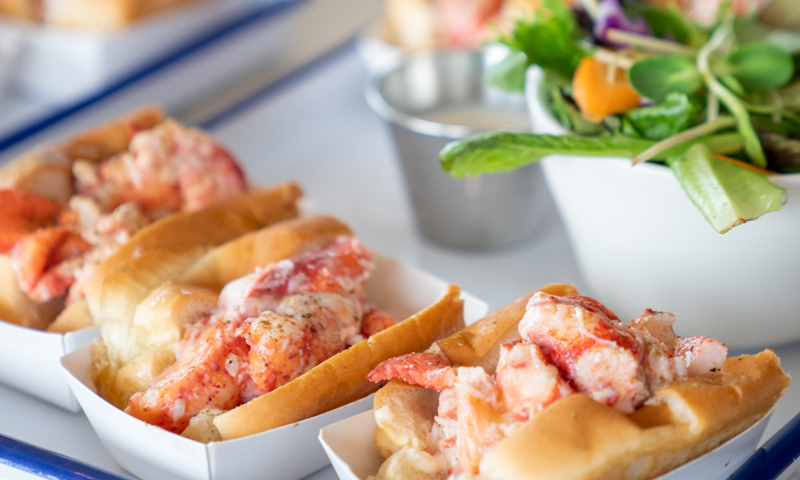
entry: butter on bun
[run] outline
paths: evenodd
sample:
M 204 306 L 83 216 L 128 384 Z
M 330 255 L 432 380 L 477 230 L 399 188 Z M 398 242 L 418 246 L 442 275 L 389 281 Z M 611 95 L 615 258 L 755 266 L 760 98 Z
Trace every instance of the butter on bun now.
M 414 479 L 424 480 L 445 479 L 451 474 L 463 478 L 503 480 L 653 479 L 715 448 L 754 424 L 771 410 L 789 384 L 789 377 L 781 370 L 779 358 L 771 351 L 721 360 L 728 352 L 721 343 L 701 337 L 682 339 L 672 333 L 672 315 L 647 310 L 629 326 L 618 321 L 614 315 L 595 300 L 580 296 L 554 297 L 539 294 L 529 301 L 530 294 L 495 312 L 475 324 L 435 344 L 427 353 L 428 373 L 410 384 L 402 381 L 411 377 L 401 367 L 422 359 L 392 359 L 369 375 L 374 379 L 396 378 L 377 392 L 374 403 L 376 422 L 375 447 L 385 460 L 376 478 L 385 480 Z M 547 323 L 546 315 L 562 315 L 571 308 L 587 330 L 577 336 L 597 332 L 584 316 L 598 315 L 609 320 L 620 340 L 628 334 L 655 342 L 644 345 L 640 368 L 663 359 L 660 355 L 652 355 L 655 343 L 678 342 L 673 357 L 678 372 L 686 359 L 682 377 L 672 381 L 646 379 L 650 393 L 628 414 L 602 392 L 583 390 L 583 380 L 567 370 L 553 370 L 562 381 L 561 393 L 512 419 L 521 412 L 510 409 L 512 395 L 522 394 L 530 401 L 536 397 L 528 387 L 542 388 L 541 376 L 529 384 L 517 374 L 538 371 L 508 352 L 525 345 L 543 353 L 549 368 L 555 369 L 559 347 L 571 352 L 569 345 L 552 347 L 526 329 L 539 320 L 572 336 L 564 323 Z M 694 369 L 701 356 L 690 350 L 704 343 L 713 349 L 719 364 L 699 375 Z M 504 357 L 496 353 L 502 342 L 512 338 L 522 317 L 527 338 L 502 345 Z M 469 378 L 483 378 L 487 381 L 462 396 L 461 385 L 468 385 Z M 551 285 L 545 288 L 553 295 L 555 289 L 567 294 L 574 287 Z M 476 456 L 469 472 L 464 470 L 463 456 Z M 615 372 L 622 367 L 610 356 L 603 361 Z M 497 375 L 476 377 L 474 365 Z M 402 371 L 400 375 L 372 377 L 376 372 Z M 536 310 L 530 317 L 525 313 L 548 304 L 556 308 Z M 497 391 L 500 397 L 482 396 L 480 392 Z M 462 384 L 462 370 L 453 370 L 449 365 L 466 368 Z M 629 352 L 642 353 L 634 346 L 628 346 Z M 449 440 L 455 450 L 445 451 Z M 505 361 L 502 374 L 497 366 Z

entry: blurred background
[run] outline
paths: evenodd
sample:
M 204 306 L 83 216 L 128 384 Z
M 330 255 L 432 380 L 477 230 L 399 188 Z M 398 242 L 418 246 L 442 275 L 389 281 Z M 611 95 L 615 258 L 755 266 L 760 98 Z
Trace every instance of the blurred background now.
M 238 158 L 254 182 L 268 184 L 294 178 L 306 191 L 308 211 L 330 213 L 346 221 L 369 247 L 450 281 L 497 308 L 550 281 L 572 283 L 590 295 L 623 275 L 621 265 L 634 264 L 637 285 L 663 280 L 661 253 L 644 259 L 628 253 L 603 254 L 601 280 L 589 276 L 575 245 L 584 240 L 599 245 L 607 218 L 592 214 L 600 226 L 577 235 L 560 214 L 540 167 L 533 164 L 513 172 L 456 179 L 440 170 L 437 153 L 451 141 L 490 131 L 530 132 L 529 103 L 539 90 L 525 92 L 525 64 L 506 63 L 523 75 L 511 90 L 486 83 L 486 74 L 509 58 L 509 49 L 490 41 L 511 35 L 518 19 L 531 19 L 540 0 L 279 0 L 67 1 L 0 0 L 0 166 L 37 146 L 59 141 L 146 103 L 160 104 L 176 120 L 208 130 Z M 0 402 L 26 413 L 0 417 L 1 432 L 112 471 L 124 473 L 105 452 L 83 416 L 71 415 L 0 385 Z M 761 301 L 704 283 L 709 290 L 730 299 L 731 310 L 758 309 L 758 317 L 739 331 L 722 314 L 719 338 L 732 344 L 732 355 L 774 346 L 789 373 L 800 372 L 800 296 L 781 293 L 781 302 Z M 608 306 L 632 316 L 645 308 L 672 311 L 678 316 L 677 332 L 709 333 L 685 304 L 710 303 L 704 291 L 695 289 L 680 302 L 663 301 L 674 288 L 657 283 L 655 300 L 641 300 L 622 288 Z M 729 7 L 745 15 L 754 15 L 775 28 L 797 33 L 800 14 L 799 0 L 731 0 Z M 673 5 L 701 24 L 712 26 L 723 0 L 652 0 L 652 5 Z M 765 439 L 772 435 L 800 410 L 800 382 L 795 382 L 776 410 Z M 781 211 L 722 236 L 711 229 L 683 196 L 687 212 L 713 242 L 748 236 Z M 746 284 L 753 277 L 746 271 L 732 279 L 750 289 L 775 290 L 800 283 L 796 268 L 784 278 Z M 770 260 L 791 270 L 797 257 L 788 246 Z M 626 235 L 640 244 L 661 235 L 659 223 L 640 235 Z M 684 279 L 707 267 L 684 257 Z M 56 426 L 50 430 L 30 430 L 30 417 Z M 566 6 L 596 8 L 599 2 L 572 0 Z M 596 197 L 584 191 L 576 195 L 591 205 Z M 577 23 L 585 26 L 589 16 L 579 13 Z M 76 431 L 85 442 L 70 441 Z M 772 326 L 787 326 L 788 335 Z M 636 313 L 628 314 L 631 297 Z M 781 240 L 794 243 L 794 233 Z M 675 246 L 667 241 L 661 251 Z

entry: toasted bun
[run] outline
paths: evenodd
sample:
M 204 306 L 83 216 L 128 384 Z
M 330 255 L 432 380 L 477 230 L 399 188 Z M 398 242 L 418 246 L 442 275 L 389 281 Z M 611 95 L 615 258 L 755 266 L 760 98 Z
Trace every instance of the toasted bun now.
M 62 202 L 67 202 L 74 193 L 73 177 L 71 167 L 73 160 L 83 159 L 95 162 L 103 160 L 128 149 L 129 142 L 134 132 L 151 127 L 163 121 L 163 112 L 155 106 L 146 106 L 109 122 L 77 135 L 61 143 L 37 148 L 22 155 L 0 168 L 0 189 L 20 189 Z M 32 328 L 45 329 L 58 317 L 58 323 L 47 330 L 62 333 L 91 325 L 91 317 L 81 301 L 64 310 L 64 298 L 59 298 L 43 303 L 36 303 L 19 289 L 16 276 L 7 255 L 0 255 L 0 319 Z
M 155 106 L 146 106 L 73 137 L 61 143 L 38 148 L 24 154 L 0 168 L 0 189 L 16 188 L 38 194 L 57 201 L 66 202 L 74 192 L 71 164 L 78 159 L 99 162 L 127 149 L 134 132 L 152 127 L 162 122 L 164 118 L 163 112 Z
M 442 298 L 432 305 L 407 319 L 365 340 L 330 358 L 294 380 L 231 411 L 217 417 L 214 422 L 223 439 L 227 440 L 257 433 L 299 421 L 328 411 L 363 397 L 376 390 L 379 386 L 366 380 L 366 375 L 382 361 L 406 353 L 424 351 L 435 340 L 463 327 L 463 302 L 460 298 L 460 289 L 452 284 Z
M 434 390 L 412 385 L 399 381 L 391 381 L 378 391 L 373 402 L 377 426 L 375 430 L 374 442 L 378 453 L 387 458 L 405 447 L 411 447 L 418 450 L 427 451 L 433 447 L 430 434 L 438 408 L 438 401 L 439 393 Z
M 155 377 L 175 361 L 173 346 L 182 338 L 186 327 L 210 314 L 216 306 L 218 297 L 216 293 L 197 287 L 177 285 L 168 282 L 154 290 L 138 304 L 130 324 L 113 323 L 106 326 L 102 332 L 112 340 L 107 343 L 101 338 L 97 341 L 101 346 L 91 350 L 92 372 L 95 384 L 102 396 L 120 408 L 124 408 L 133 394 L 144 389 L 151 384 Z M 118 341 L 124 334 L 125 342 Z
M 100 264 L 86 286 L 86 300 L 95 323 L 100 324 L 111 321 L 124 325 L 132 320 L 135 308 L 153 289 L 165 282 L 176 278 L 195 261 L 212 248 L 255 229 L 295 216 L 299 212 L 296 203 L 302 192 L 295 183 L 285 183 L 272 188 L 260 190 L 228 199 L 199 211 L 179 213 L 165 217 L 139 231 L 112 256 Z M 104 335 L 108 344 L 110 339 Z
M 465 366 L 481 366 L 490 374 L 494 373 L 499 357 L 500 345 L 511 340 L 520 338 L 517 326 L 525 312 L 525 308 L 530 297 L 538 291 L 560 296 L 577 293 L 577 289 L 572 285 L 554 283 L 541 288 L 516 300 L 507 306 L 493 312 L 484 318 L 443 340 L 436 342 L 451 364 Z
M 246 234 L 211 250 L 191 265 L 175 282 L 181 284 L 194 285 L 218 292 L 228 283 L 251 272 L 257 267 L 263 267 L 278 260 L 301 253 L 308 250 L 329 245 L 340 235 L 352 235 L 352 231 L 344 224 L 330 216 L 319 215 L 287 220 L 266 228 Z
M 58 146 L 72 162 L 78 159 L 99 162 L 120 153 L 128 150 L 131 139 L 137 132 L 154 127 L 165 120 L 164 112 L 158 107 L 154 105 L 147 105 L 74 136 Z
M 656 400 L 665 402 L 666 408 L 644 406 L 628 417 L 581 394 L 567 397 L 545 409 L 503 441 L 481 463 L 481 474 L 488 479 L 519 480 L 580 479 L 652 479 L 709 451 L 746 429 L 767 413 L 789 385 L 789 379 L 780 368 L 778 359 L 770 349 L 753 356 L 742 356 L 728 359 L 723 366 L 724 374 L 716 377 L 692 378 L 660 388 L 656 393 Z
M 401 381 L 391 381 L 377 392 L 374 403 L 377 424 L 375 434 L 375 442 L 378 452 L 386 458 L 405 447 L 430 448 L 428 436 L 438 404 L 438 392 L 407 384 Z M 524 313 L 529 298 L 539 290 L 554 295 L 566 295 L 578 292 L 573 285 L 553 283 L 527 294 L 508 305 L 489 314 L 480 320 L 435 343 L 438 352 L 445 355 L 451 365 L 470 366 L 482 366 L 488 373 L 493 373 L 499 359 L 500 344 L 519 338 L 517 326 Z M 405 460 L 394 459 L 394 462 L 406 461 L 414 456 L 404 455 Z
M 275 187 L 238 196 L 199 211 L 174 214 L 163 218 L 139 231 L 111 257 L 98 266 L 86 287 L 86 301 L 95 323 L 101 324 L 103 345 L 92 350 L 92 375 L 99 392 L 108 400 L 123 408 L 132 394 L 145 388 L 155 376 L 175 360 L 170 346 L 182 337 L 188 316 L 196 316 L 214 307 L 216 292 L 202 293 L 195 289 L 164 285 L 182 274 L 185 269 L 212 248 L 255 229 L 295 216 L 297 212 L 296 202 L 302 192 L 294 183 L 285 183 Z
M 382 464 L 378 473 L 378 478 L 382 480 L 444 480 L 448 477 L 447 472 L 447 462 L 441 454 L 433 455 L 427 452 L 410 447 L 406 447 L 396 453 L 390 457 Z M 370 476 L 367 480 L 374 480 L 376 477 Z
M 789 385 L 789 377 L 781 370 L 779 360 L 770 349 L 753 356 L 744 356 L 728 359 L 723 366 L 723 374 L 711 377 L 695 377 L 661 387 L 652 399 L 657 406 L 645 406 L 626 416 L 583 395 L 573 395 L 557 401 L 522 425 L 485 457 L 481 464 L 481 478 L 492 480 L 515 480 L 652 479 L 715 448 L 755 423 L 771 409 Z M 421 433 L 433 422 L 433 416 L 423 420 L 418 416 L 432 408 L 431 400 L 419 393 L 420 388 L 394 380 L 376 394 L 376 448 L 387 460 L 381 470 L 380 478 L 387 480 L 406 478 L 437 478 L 435 473 L 427 471 L 420 473 L 420 450 L 414 445 L 423 445 L 430 440 Z M 524 313 L 528 295 L 467 328 L 437 343 L 454 364 L 483 366 L 493 372 L 498 360 L 493 346 L 509 337 Z M 558 295 L 574 293 L 574 287 L 551 285 L 541 290 Z M 489 335 L 485 340 L 476 340 L 477 331 Z M 477 358 L 482 351 L 489 358 Z
M 63 333 L 74 331 L 93 326 L 92 317 L 85 300 L 80 300 L 69 305 L 60 313 L 53 323 L 52 323 L 45 329 L 50 332 Z
M 13 269 L 9 255 L 0 253 L 0 320 L 31 328 L 42 329 L 51 323 L 64 307 L 63 299 L 57 298 L 45 303 L 37 303 L 32 300 L 20 289 L 17 279 L 16 273 Z
M 154 289 L 137 305 L 131 322 L 107 322 L 102 327 L 103 347 L 92 352 L 93 371 L 96 375 L 95 383 L 106 398 L 122 408 L 126 405 L 131 395 L 146 388 L 162 370 L 174 362 L 173 345 L 182 338 L 186 326 L 210 314 L 217 305 L 217 292 L 198 286 L 177 281 L 165 283 Z M 314 216 L 282 221 L 249 235 L 242 236 L 211 250 L 195 264 L 205 266 L 228 263 L 243 263 L 247 274 L 256 268 L 314 248 L 328 246 L 341 233 L 350 233 L 349 228 L 331 217 Z M 199 433 L 210 420 L 197 423 L 195 430 Z M 264 240 L 263 244 L 253 245 L 253 240 Z

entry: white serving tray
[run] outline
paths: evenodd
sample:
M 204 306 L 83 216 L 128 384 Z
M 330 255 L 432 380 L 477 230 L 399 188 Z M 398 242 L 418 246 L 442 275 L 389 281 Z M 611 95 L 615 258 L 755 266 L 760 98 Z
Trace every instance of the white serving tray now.
M 88 345 L 62 358 L 62 364 L 71 387 L 101 441 L 109 452 L 122 467 L 143 479 L 171 479 L 175 478 L 199 480 L 236 479 L 241 480 L 269 478 L 273 480 L 291 480 L 301 478 L 327 465 L 329 461 L 316 439 L 320 429 L 327 425 L 352 416 L 372 408 L 372 396 L 297 423 L 239 439 L 204 444 L 188 439 L 151 425 L 126 414 L 101 398 L 97 393 L 91 378 L 89 349 Z M 375 253 L 376 268 L 369 282 L 366 294 L 369 302 L 398 319 L 403 319 L 437 301 L 446 290 L 448 283 L 431 275 Z M 465 301 L 464 313 L 466 322 L 471 323 L 483 317 L 488 311 L 488 305 L 467 294 L 461 294 Z
M 377 474 L 384 459 L 374 448 L 374 431 L 376 426 L 374 411 L 370 410 L 330 425 L 322 429 L 319 434 L 319 440 L 328 456 L 340 480 L 366 480 L 368 476 Z M 760 440 L 771 416 L 771 412 L 755 424 L 729 441 L 708 453 L 654 480 L 724 480 L 754 451 Z
M 0 320 L 0 382 L 72 412 L 80 412 L 80 406 L 71 391 L 60 367 L 59 358 L 90 342 L 99 336 L 99 328 L 89 328 L 64 334 L 43 331 L 17 325 Z
M 51 102 L 68 100 L 97 90 L 147 64 L 176 50 L 202 40 L 216 29 L 223 27 L 261 8 L 280 3 L 285 0 L 203 0 L 143 18 L 120 30 L 109 32 L 75 29 L 40 24 L 8 17 L 1 18 L 0 29 L 16 33 L 23 41 L 23 54 L 18 67 L 16 83 L 18 92 L 30 97 Z

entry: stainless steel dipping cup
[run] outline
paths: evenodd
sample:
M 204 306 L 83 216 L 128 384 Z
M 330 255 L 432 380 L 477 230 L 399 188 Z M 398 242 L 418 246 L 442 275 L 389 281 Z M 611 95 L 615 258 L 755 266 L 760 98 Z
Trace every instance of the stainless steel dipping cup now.
M 372 78 L 368 81 L 366 95 L 368 103 L 391 127 L 415 210 L 419 227 L 424 236 L 440 244 L 464 248 L 487 248 L 498 247 L 521 241 L 532 234 L 552 204 L 539 165 L 531 165 L 512 172 L 458 180 L 441 171 L 438 156 L 440 150 L 450 141 L 486 131 L 530 131 L 525 101 L 522 96 L 509 95 L 483 84 L 486 56 L 480 52 L 453 50 L 422 53 L 408 58 L 395 70 Z

